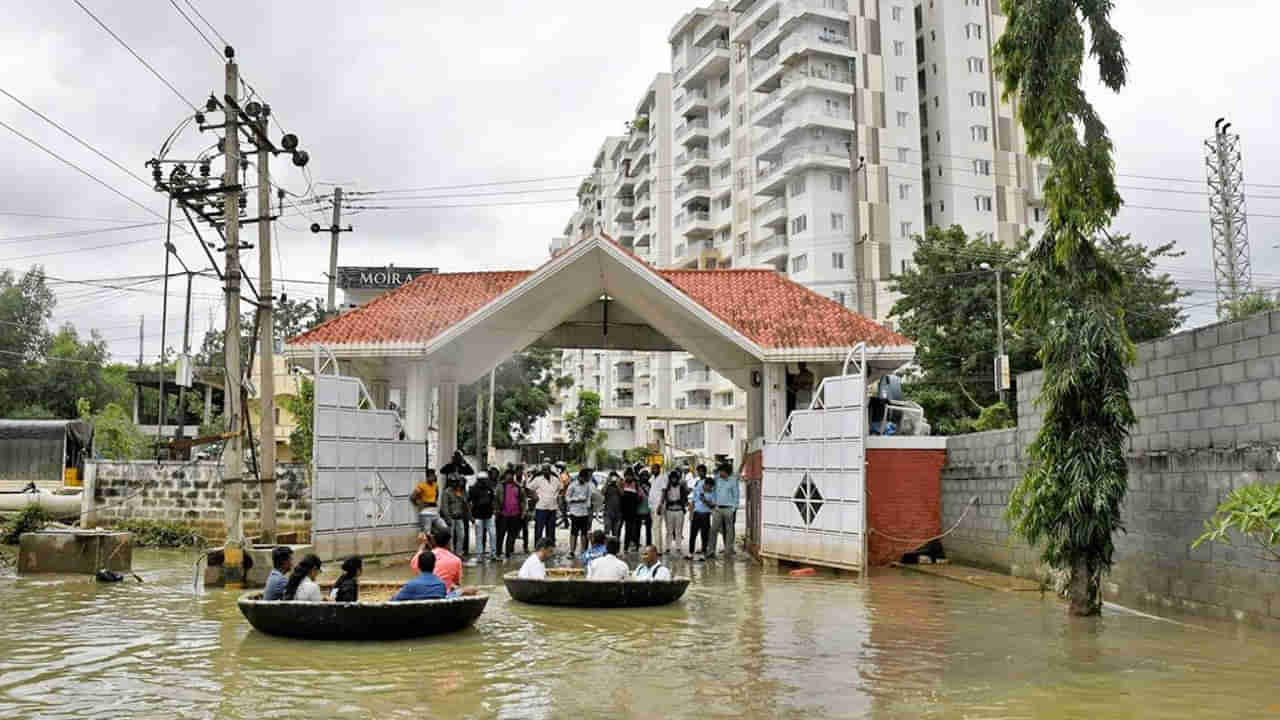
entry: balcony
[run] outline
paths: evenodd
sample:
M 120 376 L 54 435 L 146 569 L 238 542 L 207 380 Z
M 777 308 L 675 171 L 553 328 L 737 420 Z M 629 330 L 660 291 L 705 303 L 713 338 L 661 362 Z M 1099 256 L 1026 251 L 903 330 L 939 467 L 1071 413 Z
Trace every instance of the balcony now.
M 777 233 L 767 236 L 753 246 L 752 254 L 756 263 L 772 263 L 780 260 L 784 261 L 788 253 L 789 243 L 787 236 L 781 233 Z
M 730 20 L 728 15 L 721 10 L 710 14 L 696 29 L 693 34 L 693 45 L 702 46 L 709 44 L 714 38 L 726 36 L 730 28 Z
M 705 197 L 709 199 L 710 195 L 710 186 L 709 179 L 705 177 L 687 179 L 679 184 L 676 189 L 675 195 L 676 199 L 682 201 L 687 198 L 698 197 Z
M 686 175 L 692 172 L 699 171 L 705 172 L 709 169 L 710 161 L 710 155 L 708 150 L 704 148 L 693 148 L 677 156 L 675 163 L 676 168 L 682 175 Z
M 850 166 L 848 152 L 834 152 L 822 147 L 793 147 L 786 150 L 776 162 L 766 168 L 762 168 L 757 172 L 756 193 L 764 195 L 780 195 L 785 189 L 788 175 L 793 172 L 809 168 L 818 168 L 848 171 Z
M 768 92 L 780 86 L 780 79 L 786 67 L 781 63 L 781 52 L 767 58 L 751 60 L 751 89 L 755 92 Z
M 701 140 L 705 142 L 708 138 L 709 132 L 709 126 L 707 118 L 703 117 L 698 117 L 689 119 L 679 125 L 674 132 L 674 136 L 677 142 L 686 143 Z
M 633 126 L 628 141 L 626 148 L 628 152 L 636 152 L 646 144 L 649 139 L 649 135 L 647 127 L 642 129 Z
M 651 234 L 651 225 L 649 221 L 645 220 L 633 222 L 637 244 L 639 244 L 643 241 L 647 242 Z
M 758 32 L 760 27 L 767 26 L 769 22 L 778 16 L 781 4 L 780 0 L 760 0 L 739 15 L 730 40 L 737 43 L 749 43 Z
M 699 89 L 691 89 L 678 98 L 674 103 L 674 109 L 677 114 L 681 114 L 687 111 L 700 111 L 705 112 L 708 107 L 708 94 L 705 88 Z
M 612 218 L 615 223 L 630 221 L 636 205 L 636 201 L 634 197 L 623 197 L 614 199 L 614 210 Z
M 688 210 L 677 215 L 675 225 L 677 229 L 684 237 L 692 239 L 711 235 L 714 231 L 710 211 L 694 210 Z
M 762 226 L 771 228 L 776 227 L 780 229 L 785 227 L 788 216 L 786 202 L 783 196 L 773 198 L 755 210 L 755 221 Z
M 710 391 L 712 383 L 712 379 L 710 370 L 700 370 L 688 371 L 686 370 L 682 375 L 677 377 L 675 381 L 677 388 L 677 392 L 683 393 L 696 392 L 701 390 Z
M 681 82 L 686 86 L 703 82 L 707 79 L 717 77 L 728 69 L 730 64 L 730 52 L 729 41 L 722 39 L 716 39 L 709 45 L 705 47 L 696 47 L 692 50 L 688 74 Z
M 617 190 L 617 195 L 631 195 L 635 184 L 635 178 L 631 171 L 632 162 L 625 162 L 620 165 L 615 178 L 614 184 Z
M 780 40 L 798 25 L 795 21 L 809 15 L 845 23 L 849 20 L 847 0 L 783 0 L 779 6 L 779 12 L 772 18 L 764 21 L 759 25 L 751 42 L 751 50 L 753 54 L 771 54 L 777 47 Z
M 826 54 L 833 54 L 848 58 L 854 58 L 856 49 L 849 36 L 826 32 L 807 31 L 794 33 L 784 38 L 780 44 L 779 54 L 784 62 L 795 56 L 810 52 L 818 52 Z
M 624 238 L 634 238 L 636 229 L 636 223 L 632 222 L 615 222 L 614 229 L 620 241 Z

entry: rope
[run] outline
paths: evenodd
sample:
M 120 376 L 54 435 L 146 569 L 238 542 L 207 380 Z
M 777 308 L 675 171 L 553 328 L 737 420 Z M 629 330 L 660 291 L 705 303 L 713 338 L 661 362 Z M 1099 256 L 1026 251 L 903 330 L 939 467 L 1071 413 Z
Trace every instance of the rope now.
M 955 531 L 963 521 L 971 509 L 978 505 L 978 497 L 974 496 L 969 502 L 961 516 L 951 528 L 939 535 L 918 541 L 899 538 L 884 533 L 873 528 L 869 529 L 869 533 L 878 535 L 892 541 L 908 544 L 918 547 L 943 538 Z

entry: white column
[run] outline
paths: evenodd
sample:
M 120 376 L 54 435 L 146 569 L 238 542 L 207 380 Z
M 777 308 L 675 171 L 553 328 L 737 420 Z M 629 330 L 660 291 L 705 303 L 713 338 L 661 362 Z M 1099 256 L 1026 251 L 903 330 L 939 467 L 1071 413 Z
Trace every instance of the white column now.
M 633 436 L 633 447 L 639 447 L 648 445 L 648 429 L 649 419 L 647 415 L 638 415 L 634 419 Z
M 746 440 L 750 442 L 764 437 L 764 414 L 765 400 L 764 377 L 764 366 L 760 365 L 749 370 L 750 385 L 747 389 L 747 398 L 746 409 L 747 413 Z M 760 385 L 755 387 L 755 381 L 758 376 L 760 380 Z
M 404 427 L 408 439 L 422 441 L 427 439 L 432 390 L 429 369 L 423 360 L 410 360 L 406 372 L 406 377 L 403 398 L 405 414 Z
M 781 433 L 786 420 L 786 379 L 784 363 L 765 363 L 763 370 L 762 398 L 763 408 L 763 423 L 762 430 L 767 441 L 776 441 Z
M 454 381 L 443 381 L 438 384 L 439 392 L 439 456 L 441 464 L 447 463 L 457 448 L 458 430 L 458 383 Z

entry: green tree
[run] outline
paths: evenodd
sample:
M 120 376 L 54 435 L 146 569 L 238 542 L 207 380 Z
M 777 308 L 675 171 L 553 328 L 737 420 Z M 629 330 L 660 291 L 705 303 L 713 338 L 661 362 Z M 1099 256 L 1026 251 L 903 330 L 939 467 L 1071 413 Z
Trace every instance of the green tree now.
M 281 398 L 282 405 L 295 417 L 297 425 L 290 435 L 290 449 L 296 462 L 307 464 L 311 463 L 313 448 L 314 392 L 314 382 L 304 376 L 299 383 L 298 395 Z M 216 432 L 223 432 L 221 424 Z
M 600 404 L 600 396 L 595 392 L 584 390 L 579 392 L 577 409 L 566 413 L 565 422 L 568 429 L 569 442 L 575 457 L 581 457 L 584 463 L 591 461 L 590 451 L 603 442 L 596 443 L 600 433 L 598 429 L 601 415 Z
M 96 406 L 100 407 L 110 401 L 111 389 L 106 383 L 103 371 L 109 356 L 105 342 L 94 330 L 87 342 L 82 342 L 75 327 L 67 323 L 52 337 L 44 362 L 32 369 L 32 389 L 36 392 L 41 404 L 60 418 L 72 418 L 77 416 L 77 400 L 87 397 Z
M 1024 272 L 1028 242 L 1024 238 L 1008 249 L 982 235 L 970 238 L 958 225 L 947 229 L 931 228 L 917 243 L 910 268 L 893 279 L 893 288 L 902 295 L 891 314 L 900 319 L 903 332 L 916 340 L 916 361 L 922 372 L 905 386 L 907 396 L 922 406 L 936 434 L 950 435 L 975 431 L 978 415 L 998 401 L 992 376 L 993 361 L 997 347 L 996 280 L 992 267 L 1002 268 L 1004 334 L 1014 385 L 1008 401 L 1009 408 L 1017 407 L 1017 374 L 1040 368 L 1038 333 L 1019 324 L 1017 309 L 1011 302 L 1012 288 Z M 1123 235 L 1107 237 L 1098 243 L 1105 256 L 1119 268 L 1124 279 L 1117 296 L 1128 311 L 1123 318 L 1130 337 L 1139 342 L 1166 336 L 1186 320 L 1178 302 L 1190 293 L 1179 290 L 1168 274 L 1156 271 L 1158 261 L 1181 256 L 1169 243 L 1151 249 Z
M 51 340 L 46 324 L 52 317 L 55 300 L 54 294 L 47 284 L 43 268 L 37 264 L 19 278 L 11 269 L 0 270 L 0 416 L 6 416 L 18 407 L 39 403 L 31 389 L 29 375 L 31 366 L 43 359 Z
M 1274 294 L 1259 290 L 1254 290 L 1242 295 L 1239 299 L 1224 303 L 1222 308 L 1221 319 L 1228 321 L 1237 321 L 1261 313 L 1280 310 L 1280 299 Z
M 276 341 L 282 344 L 323 322 L 324 318 L 324 304 L 321 299 L 315 298 L 310 300 L 296 301 L 286 297 L 274 302 L 273 321 L 274 334 Z
M 1026 267 L 1013 289 L 1018 327 L 1040 337 L 1045 380 L 1038 404 L 1044 415 L 1043 426 L 1030 447 L 1028 471 L 1011 495 L 1007 514 L 1016 532 L 1041 551 L 1041 557 L 1050 567 L 1068 571 L 1069 613 L 1092 616 L 1101 610 L 1100 582 L 1114 559 L 1113 533 L 1122 529 L 1121 508 L 1127 489 L 1126 441 L 1135 417 L 1129 401 L 1127 369 L 1136 356 L 1126 328 L 1120 294 L 1125 278 L 1097 242 L 1123 204 L 1115 184 L 1112 142 L 1081 85 L 1086 48 L 1104 85 L 1117 93 L 1125 83 L 1126 63 L 1121 37 L 1109 22 L 1112 3 L 1106 0 L 1004 0 L 1009 25 L 994 47 L 995 69 L 1026 133 L 1028 153 L 1052 162 L 1044 189 L 1048 217 L 1043 235 L 1028 255 Z
M 117 404 L 109 403 L 96 413 L 90 412 L 92 406 L 87 399 L 81 398 L 77 403 L 77 415 L 92 423 L 94 430 L 94 448 L 97 455 L 116 460 L 128 460 L 143 457 L 148 447 L 148 440 L 133 423 L 130 414 Z
M 1205 523 L 1205 533 L 1192 544 L 1193 549 L 1205 542 L 1219 542 L 1242 549 L 1262 559 L 1280 562 L 1280 485 L 1250 485 L 1234 489 L 1218 507 L 1213 517 Z
M 543 348 L 530 348 L 515 355 L 497 367 L 495 376 L 494 439 L 495 448 L 512 448 L 518 445 L 520 437 L 529 433 L 537 419 L 546 414 L 559 390 L 572 383 L 572 378 L 556 376 L 552 370 L 557 351 Z M 487 427 L 489 377 L 486 375 L 476 382 L 459 388 L 459 446 L 481 455 L 487 438 L 475 438 L 476 425 L 475 412 L 477 392 L 485 396 L 485 422 Z

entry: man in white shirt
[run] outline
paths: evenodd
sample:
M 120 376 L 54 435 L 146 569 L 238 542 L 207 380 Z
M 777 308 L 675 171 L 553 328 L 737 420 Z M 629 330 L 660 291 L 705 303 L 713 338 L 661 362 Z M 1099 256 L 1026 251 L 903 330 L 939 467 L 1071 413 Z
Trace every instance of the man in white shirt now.
M 587 580 L 612 581 L 626 580 L 630 574 L 629 569 L 625 562 L 620 560 L 617 556 L 621 549 L 621 543 L 617 537 L 609 537 L 606 543 L 606 555 L 595 559 L 587 566 Z
M 554 550 L 554 541 L 549 538 L 542 538 L 536 541 L 535 552 L 529 556 L 523 564 L 517 576 L 521 579 L 534 579 L 545 580 L 547 576 L 545 563 L 551 556 Z
M 545 537 L 551 538 L 554 546 L 555 532 L 555 518 L 559 503 L 559 497 L 561 490 L 561 484 L 558 478 L 554 477 L 549 469 L 544 469 L 529 485 L 530 490 L 535 493 L 536 498 L 535 515 L 535 547 L 538 539 Z
M 670 570 L 659 562 L 657 548 L 653 545 L 649 545 L 643 550 L 642 563 L 637 566 L 633 574 L 634 579 L 640 581 L 668 581 L 672 579 Z
M 651 515 L 650 524 L 650 530 L 651 541 L 658 549 L 661 554 L 664 540 L 664 534 L 663 530 L 665 513 L 662 509 L 662 498 L 667 485 L 666 478 L 661 473 L 661 467 L 657 462 L 652 465 L 649 481 L 649 507 Z

